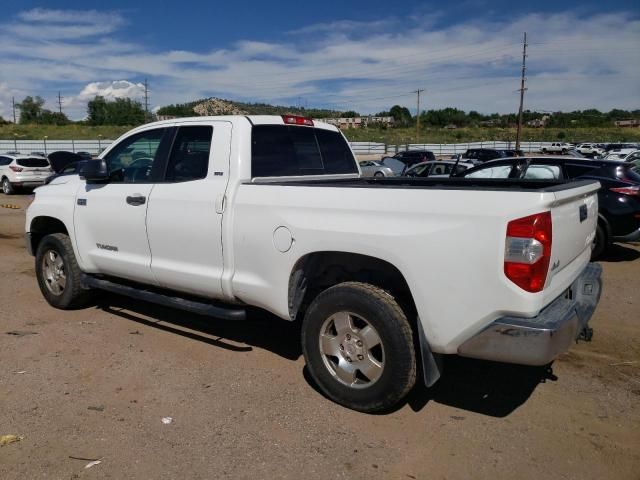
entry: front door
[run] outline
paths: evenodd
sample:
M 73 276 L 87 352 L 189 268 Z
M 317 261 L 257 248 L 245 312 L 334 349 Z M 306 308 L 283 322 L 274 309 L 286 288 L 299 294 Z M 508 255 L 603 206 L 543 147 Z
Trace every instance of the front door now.
M 162 169 L 166 155 L 173 129 L 162 128 L 149 130 L 131 135 L 114 146 L 104 157 L 109 165 L 110 181 L 103 184 L 82 184 L 78 190 L 74 214 L 74 220 L 76 240 L 84 269 L 91 273 L 99 273 L 151 284 L 157 284 L 151 272 L 151 256 L 146 229 L 146 218 L 149 199 L 157 176 Z

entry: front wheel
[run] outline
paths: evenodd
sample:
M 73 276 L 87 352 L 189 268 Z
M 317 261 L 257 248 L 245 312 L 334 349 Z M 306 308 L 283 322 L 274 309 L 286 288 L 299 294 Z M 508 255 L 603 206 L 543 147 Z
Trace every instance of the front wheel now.
M 309 373 L 324 394 L 335 402 L 352 409 L 364 412 L 372 412 L 388 410 L 402 400 L 416 383 L 416 358 L 412 329 L 403 311 L 393 297 L 384 290 L 368 284 L 356 282 L 346 282 L 332 287 L 319 294 L 307 310 L 302 327 L 302 348 Z
M 38 245 L 35 262 L 37 280 L 42 294 L 51 306 L 61 309 L 70 309 L 79 307 L 85 302 L 88 296 L 88 291 L 82 288 L 80 278 L 81 272 L 76 260 L 69 237 L 64 234 L 58 233 L 45 236 Z
M 12 195 L 15 191 L 15 190 L 8 178 L 4 178 L 2 181 L 2 190 L 5 195 Z
M 374 175 L 374 177 L 384 177 L 384 174 L 381 172 L 376 172 Z

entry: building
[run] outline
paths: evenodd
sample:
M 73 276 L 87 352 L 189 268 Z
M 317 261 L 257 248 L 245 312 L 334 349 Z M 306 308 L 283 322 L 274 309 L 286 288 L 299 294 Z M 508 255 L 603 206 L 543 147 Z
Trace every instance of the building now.
M 329 124 L 334 125 L 341 129 L 357 128 L 366 127 L 375 124 L 380 124 L 390 126 L 395 122 L 392 116 L 386 117 L 368 116 L 366 117 L 355 117 L 349 118 L 345 117 L 337 118 L 332 118 L 314 119 L 314 121 L 329 123 Z
M 640 120 L 636 119 L 632 119 L 628 120 L 619 120 L 614 122 L 615 125 L 619 127 L 640 127 Z

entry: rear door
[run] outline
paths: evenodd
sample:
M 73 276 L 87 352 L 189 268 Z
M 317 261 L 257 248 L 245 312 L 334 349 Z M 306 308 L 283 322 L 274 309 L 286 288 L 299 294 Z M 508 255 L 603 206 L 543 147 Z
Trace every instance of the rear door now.
M 156 283 L 151 271 L 151 255 L 147 236 L 146 221 L 148 201 L 155 182 L 164 166 L 173 131 L 169 128 L 157 128 L 134 134 L 119 142 L 103 157 L 107 160 L 111 177 L 109 183 L 91 184 L 82 184 L 78 191 L 74 213 L 75 234 L 80 256 L 90 272 L 100 273 L 151 284 Z
M 225 194 L 229 179 L 230 146 L 232 126 L 229 122 L 218 121 L 203 123 L 191 123 L 178 127 L 162 181 L 156 184 L 150 197 L 147 220 L 147 229 L 152 258 L 151 269 L 160 286 L 190 293 L 214 298 L 223 296 L 221 281 L 224 266 L 222 252 L 222 219 L 227 203 Z

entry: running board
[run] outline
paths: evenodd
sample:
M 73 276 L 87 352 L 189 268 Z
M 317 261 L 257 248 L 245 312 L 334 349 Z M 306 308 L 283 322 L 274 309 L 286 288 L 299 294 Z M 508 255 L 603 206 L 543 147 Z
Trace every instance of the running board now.
M 226 320 L 246 320 L 246 313 L 245 309 L 239 308 L 227 308 L 213 305 L 209 303 L 191 300 L 143 289 L 133 287 L 108 280 L 91 276 L 86 274 L 82 274 L 81 281 L 83 287 L 103 290 L 132 298 L 141 300 L 152 303 L 187 311 L 198 314 Z

